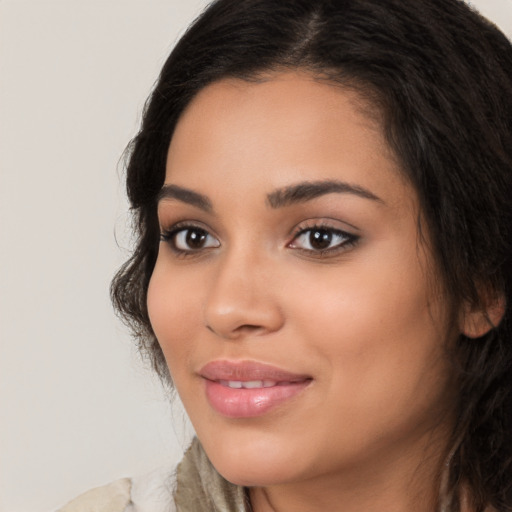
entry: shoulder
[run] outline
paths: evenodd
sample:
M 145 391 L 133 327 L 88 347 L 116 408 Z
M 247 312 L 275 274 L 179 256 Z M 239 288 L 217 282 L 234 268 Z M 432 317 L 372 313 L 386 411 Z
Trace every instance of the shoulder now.
M 83 494 L 60 509 L 56 512 L 172 512 L 190 510 L 197 512 L 221 511 L 226 512 L 246 512 L 250 510 L 249 499 L 245 489 L 226 481 L 215 469 L 207 457 L 198 440 L 194 439 L 177 468 L 168 468 L 160 469 L 136 478 L 124 478 L 102 487 L 93 489 Z
M 103 486 L 92 489 L 82 494 L 61 508 L 56 512 L 175 512 L 173 496 L 175 485 L 174 470 L 166 470 L 160 469 L 136 478 L 124 478 Z
M 106 485 L 92 489 L 82 494 L 58 510 L 57 512 L 123 512 L 127 507 L 131 500 L 131 493 L 132 481 L 128 478 L 124 478 Z

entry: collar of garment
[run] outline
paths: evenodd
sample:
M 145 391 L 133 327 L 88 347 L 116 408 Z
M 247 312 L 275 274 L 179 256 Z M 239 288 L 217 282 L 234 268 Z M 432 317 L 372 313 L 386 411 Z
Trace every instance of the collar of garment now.
M 177 512 L 250 512 L 251 508 L 247 492 L 244 488 L 233 484 L 224 479 L 215 469 L 206 455 L 199 441 L 195 438 L 177 468 L 176 483 L 174 494 L 174 500 Z

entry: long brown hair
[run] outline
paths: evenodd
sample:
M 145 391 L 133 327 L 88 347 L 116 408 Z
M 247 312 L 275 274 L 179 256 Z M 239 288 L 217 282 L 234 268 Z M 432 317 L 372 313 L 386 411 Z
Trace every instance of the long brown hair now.
M 367 98 L 381 116 L 388 141 L 406 175 L 418 193 L 444 283 L 454 303 L 482 307 L 481 287 L 506 296 L 507 304 L 503 321 L 477 340 L 461 336 L 452 358 L 459 385 L 458 419 L 443 498 L 450 510 L 459 511 L 460 488 L 467 485 L 476 512 L 490 505 L 501 511 L 512 511 L 512 333 L 511 329 L 512 285 L 512 45 L 498 29 L 459 0 L 219 0 L 211 4 L 182 37 L 167 60 L 144 111 L 141 130 L 127 149 L 127 190 L 134 217 L 137 240 L 133 254 L 112 281 L 113 304 L 133 330 L 140 347 L 165 381 L 171 382 L 163 355 L 151 328 L 146 307 L 146 294 L 158 251 L 159 235 L 155 200 L 164 181 L 166 156 L 174 128 L 183 110 L 200 89 L 221 78 L 236 77 L 251 81 L 266 71 L 284 68 L 302 68 L 322 78 L 356 89 Z

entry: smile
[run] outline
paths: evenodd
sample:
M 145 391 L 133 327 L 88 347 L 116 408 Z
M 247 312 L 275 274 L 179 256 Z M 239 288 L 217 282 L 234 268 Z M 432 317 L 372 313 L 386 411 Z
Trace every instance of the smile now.
M 267 388 L 277 386 L 283 386 L 295 384 L 307 379 L 302 379 L 297 381 L 286 381 L 278 382 L 270 380 L 239 381 L 229 381 L 223 380 L 217 381 L 222 385 L 234 389 L 250 389 Z
M 206 396 L 210 405 L 217 413 L 230 418 L 249 418 L 263 415 L 281 405 L 297 395 L 311 383 L 312 378 L 308 376 L 295 374 L 269 365 L 253 362 L 214 361 L 201 369 L 200 376 L 204 379 Z

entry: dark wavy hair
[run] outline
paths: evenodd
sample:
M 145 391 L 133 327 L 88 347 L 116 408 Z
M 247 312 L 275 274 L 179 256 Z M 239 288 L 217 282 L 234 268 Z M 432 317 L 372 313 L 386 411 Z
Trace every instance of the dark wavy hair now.
M 167 151 L 178 119 L 193 97 L 211 82 L 229 77 L 255 81 L 270 71 L 304 69 L 316 77 L 359 91 L 382 120 L 383 130 L 403 172 L 417 191 L 443 282 L 453 303 L 460 308 L 464 304 L 485 310 L 486 297 L 499 295 L 507 300 L 503 320 L 478 340 L 461 336 L 452 357 L 459 388 L 458 415 L 444 487 L 440 492 L 439 509 L 459 511 L 462 487 L 468 489 L 475 512 L 490 505 L 501 511 L 512 511 L 512 179 L 512 47 L 506 36 L 461 0 L 217 0 L 194 22 L 172 51 L 145 106 L 141 128 L 126 151 L 127 192 L 131 204 L 137 241 L 132 255 L 114 278 L 111 291 L 114 306 L 133 331 L 141 349 L 164 381 L 171 382 L 163 356 L 150 324 L 146 303 L 148 284 L 158 255 L 159 229 L 156 210 L 157 196 L 164 182 Z

